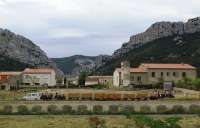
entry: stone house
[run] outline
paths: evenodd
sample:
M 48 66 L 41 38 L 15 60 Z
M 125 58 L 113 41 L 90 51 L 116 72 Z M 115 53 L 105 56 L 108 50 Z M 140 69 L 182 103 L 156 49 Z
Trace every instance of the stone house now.
M 29 68 L 25 69 L 22 73 L 22 81 L 25 87 L 26 86 L 37 86 L 39 87 L 44 86 L 53 87 L 51 86 L 56 86 L 56 75 L 54 70 L 49 68 L 44 68 L 32 69 Z
M 187 77 L 188 78 L 194 79 L 197 77 L 197 73 L 196 68 L 188 64 L 182 64 L 184 63 L 178 64 L 166 64 L 148 63 L 144 63 L 140 65 L 140 66 L 136 68 L 132 68 L 130 67 L 130 63 L 127 61 L 125 61 L 121 63 L 121 68 L 116 68 L 113 74 L 113 85 L 117 87 L 123 86 L 134 85 L 149 85 L 156 84 L 160 82 L 175 82 L 175 83 Z

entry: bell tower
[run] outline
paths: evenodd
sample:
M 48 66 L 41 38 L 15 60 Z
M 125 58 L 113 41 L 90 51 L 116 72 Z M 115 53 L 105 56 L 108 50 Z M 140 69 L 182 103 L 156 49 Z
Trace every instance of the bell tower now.
M 125 61 L 121 62 L 122 76 L 121 80 L 122 78 L 122 85 L 124 86 L 128 86 L 130 83 L 130 62 L 128 61 Z

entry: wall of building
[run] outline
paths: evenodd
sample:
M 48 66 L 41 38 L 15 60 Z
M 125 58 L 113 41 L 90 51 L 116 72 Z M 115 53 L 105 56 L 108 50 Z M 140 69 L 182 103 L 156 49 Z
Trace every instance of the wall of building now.
M 108 84 L 112 84 L 113 82 L 113 77 L 112 76 L 108 77 L 109 76 L 105 77 L 100 77 L 99 79 L 99 83 L 104 85 Z
M 142 85 L 149 84 L 148 81 L 148 73 L 131 73 L 130 78 L 130 83 L 133 84 L 138 85 Z
M 51 74 L 23 74 L 23 82 L 24 84 L 28 84 L 28 83 L 33 86 L 40 86 L 46 84 L 48 84 L 48 86 L 54 86 L 56 85 L 55 74 L 53 73 Z M 40 85 L 35 85 L 38 84 Z
M 186 75 L 185 78 L 188 78 L 195 79 L 197 75 L 195 70 L 182 70 L 178 69 L 180 70 L 175 69 L 171 70 L 173 69 L 148 69 L 148 78 L 149 84 L 153 84 L 157 83 L 161 80 L 165 81 L 169 81 L 178 82 L 180 80 L 184 79 L 184 76 L 183 78 L 182 74 L 184 71 Z M 152 73 L 154 74 L 155 72 L 155 76 L 153 78 Z M 162 73 L 163 75 L 160 74 Z
M 120 86 L 120 82 L 121 78 L 120 77 L 120 73 L 119 72 L 115 70 L 113 74 L 113 86 L 115 87 L 119 87 Z
M 121 73 L 123 74 L 121 79 L 120 78 L 120 72 L 116 70 L 115 71 L 113 75 L 113 85 L 116 87 L 120 87 L 121 84 L 124 86 L 128 85 L 124 81 L 127 80 L 128 79 L 130 80 L 130 84 L 142 85 L 155 84 L 159 82 L 165 81 L 178 82 L 179 80 L 183 80 L 184 78 L 188 78 L 195 79 L 197 76 L 196 70 L 184 69 L 180 70 L 182 69 L 148 69 L 146 73 L 142 72 L 135 72 L 130 74 L 129 78 L 127 76 L 126 78 L 123 76 L 125 73 Z M 181 74 L 185 73 L 185 77 Z M 152 76 L 152 73 L 154 73 L 154 76 Z M 140 80 L 138 80 L 138 77 L 140 77 Z M 123 81 L 123 82 L 123 83 L 120 84 L 121 81 Z M 123 68 L 122 71 L 123 72 Z M 162 76 L 161 74 L 162 72 Z M 125 80 L 124 79 L 125 78 Z

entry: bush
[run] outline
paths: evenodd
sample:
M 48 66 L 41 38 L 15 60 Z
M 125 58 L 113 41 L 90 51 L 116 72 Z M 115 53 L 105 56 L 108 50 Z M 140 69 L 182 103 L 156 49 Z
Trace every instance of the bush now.
M 42 112 L 42 107 L 39 105 L 35 105 L 37 106 L 33 106 L 31 110 L 32 113 L 35 114 L 41 114 Z
M 13 109 L 14 108 L 10 105 L 6 105 L 5 107 L 4 105 L 3 112 L 5 114 L 11 114 Z
M 168 112 L 168 108 L 164 105 L 159 105 L 158 107 L 157 105 L 156 111 L 157 109 L 157 113 L 162 113 L 160 114 L 164 113 L 167 113 Z
M 127 106 L 124 106 L 122 112 L 125 114 L 131 114 L 135 112 L 134 106 L 129 105 L 125 105 Z
M 57 107 L 56 105 L 48 105 L 47 112 L 51 114 L 56 114 L 58 112 Z
M 62 112 L 66 114 L 73 112 L 72 111 L 72 106 L 68 105 L 64 105 L 62 108 Z
M 99 105 L 94 105 L 93 108 L 93 112 L 97 114 L 99 114 L 103 112 L 103 106 Z
M 186 112 L 186 109 L 181 105 L 174 105 L 171 110 L 171 113 L 176 114 L 182 114 Z
M 24 105 L 21 105 L 17 107 L 18 113 L 21 114 L 29 114 L 29 112 L 28 107 Z
M 87 106 L 85 105 L 79 105 L 77 109 L 78 114 L 87 114 L 88 113 Z
M 109 107 L 109 111 L 108 112 L 112 114 L 115 114 L 119 112 L 119 106 L 117 105 L 110 105 Z
M 140 107 L 140 112 L 143 113 L 151 113 L 151 107 L 147 105 L 143 105 L 141 106 Z
M 199 114 L 200 112 L 200 106 L 198 105 L 192 104 L 194 105 L 190 105 L 189 108 L 189 112 L 193 114 Z
M 160 119 L 154 119 L 154 118 L 142 115 L 138 115 L 136 116 L 132 116 L 133 120 L 134 119 L 136 127 L 141 128 L 181 128 L 181 127 L 178 123 L 178 121 L 182 118 L 178 118 L 172 117 L 174 118 Z
M 106 123 L 104 119 L 101 119 L 97 117 L 90 117 L 89 120 L 89 124 L 91 128 L 106 128 Z

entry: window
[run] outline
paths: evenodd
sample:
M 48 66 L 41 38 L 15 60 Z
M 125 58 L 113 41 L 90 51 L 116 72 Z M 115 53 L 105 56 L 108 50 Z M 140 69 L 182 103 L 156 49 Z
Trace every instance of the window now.
M 152 77 L 155 77 L 155 72 L 152 72 L 151 76 L 152 74 Z
M 36 86 L 40 85 L 40 83 L 35 83 Z
M 171 73 L 167 72 L 167 76 L 171 75 L 169 74 Z
M 161 72 L 161 77 L 163 77 L 163 72 Z
M 36 96 L 36 94 L 32 94 L 32 96 Z
M 173 76 L 175 77 L 176 76 L 176 72 L 173 72 Z
M 141 76 L 138 76 L 137 78 L 137 82 L 138 80 L 140 83 L 141 79 Z
M 25 85 L 30 85 L 30 83 L 25 83 Z
M 182 72 L 182 77 L 186 77 L 186 72 Z

